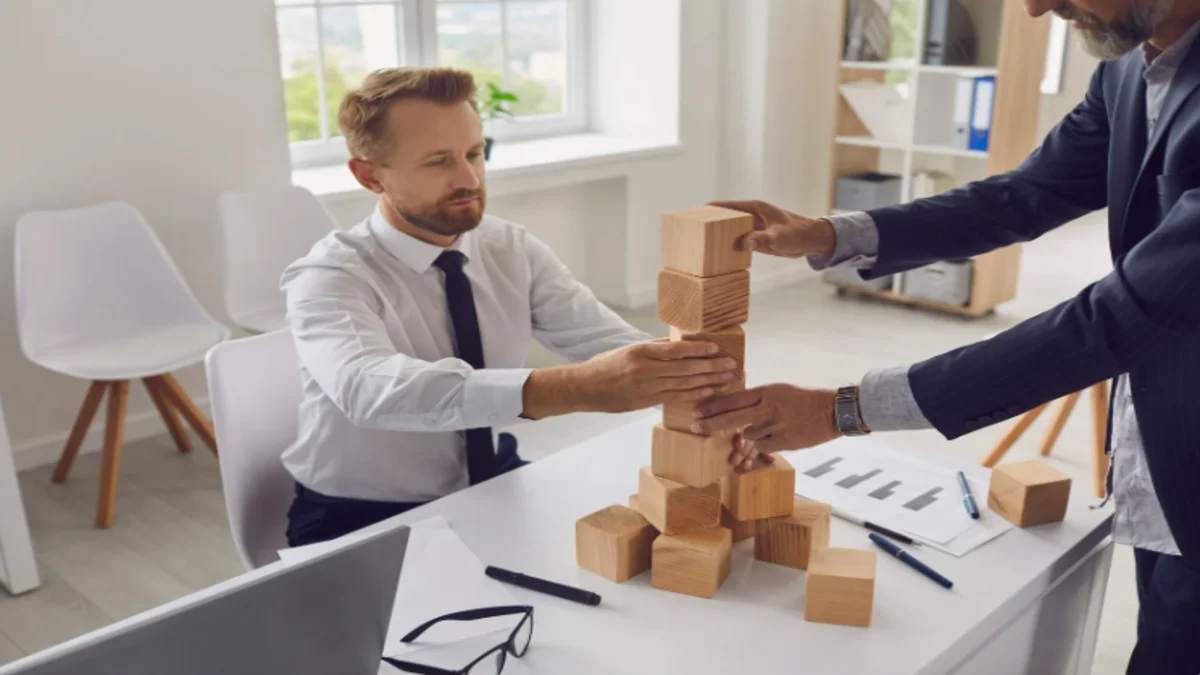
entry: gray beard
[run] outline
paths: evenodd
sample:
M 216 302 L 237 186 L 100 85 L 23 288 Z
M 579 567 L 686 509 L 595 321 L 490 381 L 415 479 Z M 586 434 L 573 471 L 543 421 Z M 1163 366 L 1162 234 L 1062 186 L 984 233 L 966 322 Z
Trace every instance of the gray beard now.
M 1138 5 L 1111 23 L 1078 30 L 1084 41 L 1085 50 L 1094 57 L 1107 61 L 1116 60 L 1137 48 L 1151 37 L 1159 25 L 1170 13 L 1174 5 L 1174 0 L 1149 0 Z

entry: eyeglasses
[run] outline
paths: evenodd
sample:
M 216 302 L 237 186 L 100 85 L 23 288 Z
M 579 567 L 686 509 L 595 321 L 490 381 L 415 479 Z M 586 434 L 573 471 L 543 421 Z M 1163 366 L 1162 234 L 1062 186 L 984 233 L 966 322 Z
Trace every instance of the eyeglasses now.
M 462 669 L 452 670 L 384 657 L 385 662 L 403 671 L 423 675 L 499 675 L 503 670 L 509 653 L 518 658 L 524 655 L 531 640 L 533 629 L 533 607 L 526 605 L 500 606 L 470 610 L 448 614 L 429 621 L 414 629 L 400 640 L 405 643 L 410 643 L 431 627 L 442 621 L 470 621 L 510 615 L 523 614 L 522 619 L 504 642 L 488 650 Z

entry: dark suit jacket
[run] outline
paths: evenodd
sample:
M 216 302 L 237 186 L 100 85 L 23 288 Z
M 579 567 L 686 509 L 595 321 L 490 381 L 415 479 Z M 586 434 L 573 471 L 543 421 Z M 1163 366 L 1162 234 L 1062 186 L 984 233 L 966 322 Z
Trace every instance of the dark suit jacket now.
M 1018 415 L 1038 405 L 1127 372 L 1151 474 L 1168 523 L 1188 566 L 1200 571 L 1200 94 L 1200 46 L 1198 42 L 1175 75 L 1152 138 L 1147 137 L 1143 54 L 1139 51 L 1098 67 L 1084 101 L 1051 132 L 1040 147 L 1018 169 L 930 199 L 872 211 L 880 236 L 878 263 L 869 276 L 889 275 L 940 260 L 970 257 L 1014 243 L 1031 240 L 1058 226 L 1107 205 L 1114 270 L 1072 299 L 997 336 L 915 365 L 910 372 L 911 387 L 924 414 L 945 437 L 953 438 Z M 1061 254 L 1069 262 L 1072 250 Z

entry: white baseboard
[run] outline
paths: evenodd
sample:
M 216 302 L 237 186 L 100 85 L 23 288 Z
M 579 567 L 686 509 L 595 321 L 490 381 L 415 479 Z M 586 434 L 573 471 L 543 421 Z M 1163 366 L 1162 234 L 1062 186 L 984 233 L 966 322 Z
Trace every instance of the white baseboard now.
M 69 434 L 69 430 L 47 435 L 21 443 L 13 447 L 13 458 L 18 472 L 56 463 L 60 456 Z M 126 416 L 123 435 L 125 444 L 159 435 L 166 435 L 168 431 L 156 410 L 152 407 L 149 411 Z M 80 454 L 96 452 L 102 449 L 104 433 L 104 406 L 101 406 L 81 446 Z M 194 398 L 193 401 L 205 416 L 210 416 L 209 403 L 207 398 Z M 193 433 L 193 441 L 200 443 Z M 187 427 L 186 421 L 180 419 Z
M 805 281 L 819 279 L 821 274 L 802 263 L 764 275 L 751 274 L 751 293 L 755 294 Z M 627 308 L 636 309 L 654 305 L 657 301 L 657 286 L 651 286 L 629 294 Z

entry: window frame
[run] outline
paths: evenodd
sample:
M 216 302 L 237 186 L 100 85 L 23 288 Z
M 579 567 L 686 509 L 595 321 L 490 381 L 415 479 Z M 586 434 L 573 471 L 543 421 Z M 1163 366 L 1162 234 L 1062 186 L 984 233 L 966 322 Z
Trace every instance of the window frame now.
M 398 62 L 407 65 L 436 65 L 438 57 L 437 10 L 438 4 L 496 3 L 500 5 L 503 53 L 508 54 L 506 11 L 509 3 L 530 0 L 292 0 L 286 4 L 277 4 L 274 10 L 313 9 L 317 36 L 317 68 L 319 112 L 322 122 L 322 139 L 288 142 L 293 169 L 310 168 L 341 163 L 349 159 L 348 149 L 336 126 L 336 110 L 327 108 L 325 90 L 325 62 L 324 37 L 321 21 L 323 9 L 334 7 L 391 6 L 397 8 Z M 528 116 L 486 124 L 484 134 L 501 142 L 538 139 L 583 132 L 588 128 L 588 105 L 585 81 L 586 72 L 588 0 L 562 0 L 566 3 L 565 40 L 567 86 L 564 94 L 567 110 L 563 113 Z M 504 74 L 508 75 L 508 65 L 504 64 Z

